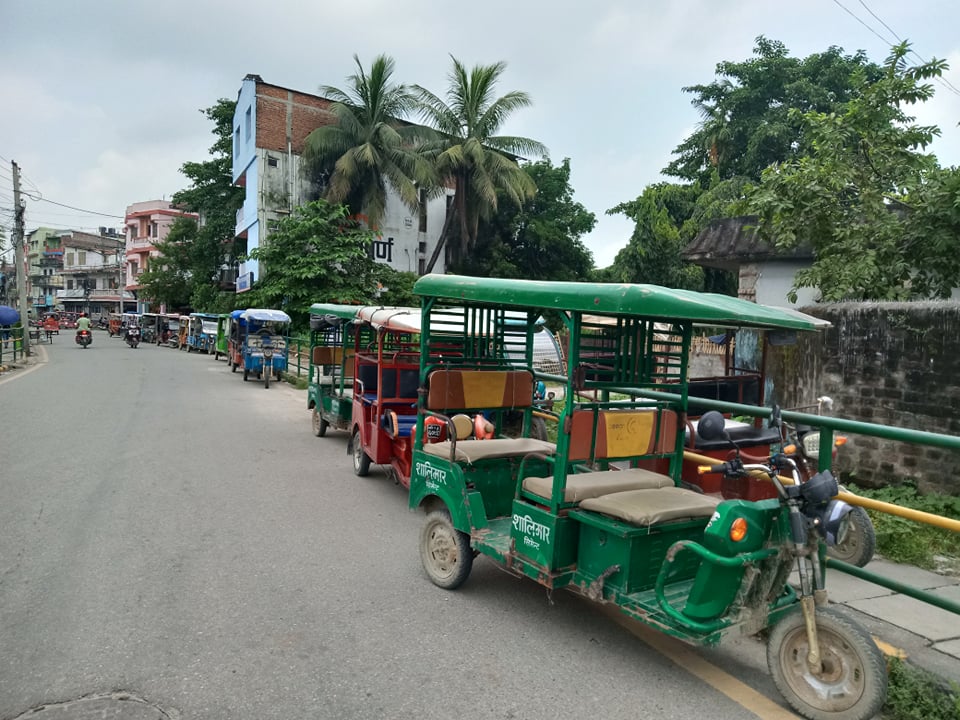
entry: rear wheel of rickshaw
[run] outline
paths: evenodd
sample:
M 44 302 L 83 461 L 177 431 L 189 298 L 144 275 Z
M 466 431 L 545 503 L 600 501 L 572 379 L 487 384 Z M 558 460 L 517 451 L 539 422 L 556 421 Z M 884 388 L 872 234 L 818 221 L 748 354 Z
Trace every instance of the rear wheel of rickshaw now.
M 533 417 L 531 423 L 531 429 L 530 438 L 539 440 L 546 441 L 548 440 L 546 421 L 542 418 L 538 417 Z
M 329 424 L 322 416 L 315 406 L 312 411 L 312 429 L 315 436 L 320 437 L 324 437 L 328 428 Z
M 834 608 L 818 608 L 816 612 L 817 634 L 821 657 L 820 670 L 813 671 L 807 661 L 809 642 L 803 615 L 799 608 L 783 618 L 772 630 L 767 647 L 768 665 L 777 688 L 793 708 L 810 720 L 866 720 L 878 714 L 886 698 L 887 676 L 883 656 L 867 631 Z
M 456 589 L 466 580 L 472 570 L 473 554 L 468 535 L 454 528 L 448 511 L 444 509 L 429 512 L 420 533 L 420 552 L 422 564 L 431 582 L 444 589 Z
M 249 370 L 245 368 L 244 367 L 243 374 L 243 381 L 247 382 L 249 375 Z
M 362 447 L 361 437 L 359 429 L 355 430 L 352 438 L 353 460 L 353 465 L 355 474 L 362 477 L 368 475 L 370 470 L 371 460 L 369 456 L 365 453 Z
M 232 373 L 237 371 L 237 365 L 231 360 L 233 359 L 228 359 Z
M 855 505 L 852 510 L 844 521 L 845 526 L 837 543 L 827 549 L 827 554 L 833 558 L 863 568 L 873 557 L 876 546 L 875 530 L 868 514 L 864 508 Z

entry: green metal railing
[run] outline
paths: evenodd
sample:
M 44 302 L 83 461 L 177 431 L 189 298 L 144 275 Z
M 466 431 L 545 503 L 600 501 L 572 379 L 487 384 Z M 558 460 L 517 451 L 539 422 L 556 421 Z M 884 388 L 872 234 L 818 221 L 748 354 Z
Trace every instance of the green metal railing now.
M 23 341 L 23 335 L 24 329 L 20 327 L 0 330 L 0 366 L 20 360 L 24 358 Z
M 308 373 L 310 364 L 309 362 L 310 342 L 308 337 L 298 336 L 287 336 L 286 339 L 288 351 L 287 373 L 292 375 L 295 374 L 297 378 Z
M 952 450 L 960 450 L 960 437 L 944 435 L 931 432 L 890 427 L 876 424 L 785 410 L 781 410 L 781 416 L 787 422 L 803 424 L 819 428 L 821 432 L 821 447 L 833 447 L 833 431 L 838 431 Z M 828 566 L 888 589 L 960 615 L 960 603 L 902 583 L 862 568 L 828 558 Z M 932 525 L 954 532 L 960 532 L 960 521 L 846 493 L 840 495 L 845 502 Z M 773 409 L 724 401 L 696 398 L 697 406 L 734 414 L 763 418 L 769 418 Z M 680 403 L 684 399 L 678 394 L 640 388 L 617 388 L 617 392 L 650 399 Z M 826 452 L 820 460 L 822 469 L 829 468 L 830 454 Z

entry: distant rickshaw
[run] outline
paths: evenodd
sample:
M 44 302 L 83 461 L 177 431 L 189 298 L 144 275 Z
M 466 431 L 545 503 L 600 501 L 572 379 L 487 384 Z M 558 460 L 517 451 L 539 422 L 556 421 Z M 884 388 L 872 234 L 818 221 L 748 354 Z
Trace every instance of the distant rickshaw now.
M 244 382 L 253 374 L 264 381 L 264 388 L 269 388 L 271 376 L 278 380 L 287 366 L 287 343 L 285 335 L 291 321 L 288 315 L 280 310 L 252 308 L 243 311 L 239 317 L 240 341 Z
M 187 340 L 187 351 L 210 352 L 214 345 L 216 339 L 218 315 L 209 313 L 191 313 L 189 317 Z
M 354 344 L 353 337 L 354 323 L 359 306 L 322 303 L 315 303 L 310 308 L 310 354 L 308 394 L 308 407 L 311 411 L 313 434 L 322 438 L 329 427 L 339 430 L 349 430 L 353 406 Z
M 216 324 L 216 335 L 214 341 L 214 355 L 216 361 L 222 356 L 227 356 L 228 350 L 228 334 L 229 314 L 218 314 Z
M 160 328 L 161 316 L 155 313 L 143 313 L 140 318 L 140 323 L 142 338 L 143 342 L 152 343 L 156 341 L 160 334 Z
M 190 319 L 188 315 L 179 315 L 178 334 L 178 349 L 183 350 L 187 349 L 188 345 L 187 339 L 189 335 L 189 323 Z
M 174 348 L 179 348 L 180 326 L 180 316 L 176 314 L 164 314 L 160 316 L 161 332 L 157 339 L 157 345 L 166 344 Z
M 44 317 L 41 325 L 46 334 L 47 340 L 52 339 L 52 335 L 59 334 L 59 316 L 55 313 L 47 313 Z
M 114 337 L 121 334 L 122 316 L 118 313 L 110 313 L 108 320 L 108 332 L 110 337 Z

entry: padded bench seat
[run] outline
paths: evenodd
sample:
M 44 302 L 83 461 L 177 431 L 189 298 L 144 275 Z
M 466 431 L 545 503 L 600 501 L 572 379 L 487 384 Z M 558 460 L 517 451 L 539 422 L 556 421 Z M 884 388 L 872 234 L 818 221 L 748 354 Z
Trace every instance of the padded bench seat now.
M 456 461 L 470 463 L 484 459 L 515 457 L 521 457 L 531 453 L 555 454 L 556 450 L 555 444 L 539 440 L 524 438 L 496 438 L 483 440 L 470 439 L 458 441 L 456 445 Z M 424 443 L 423 450 L 428 454 L 439 457 L 449 459 L 451 451 L 451 444 L 449 440 L 435 443 Z
M 646 469 L 635 468 L 631 469 L 590 472 L 567 475 L 563 501 L 569 503 L 580 502 L 587 499 L 633 490 L 641 490 L 667 488 L 674 488 L 674 482 L 670 477 Z M 551 477 L 528 477 L 523 480 L 523 489 L 546 500 L 551 496 L 553 481 Z
M 666 487 L 658 489 L 644 489 L 613 493 L 584 500 L 579 504 L 581 509 L 599 513 L 631 524 L 644 527 L 667 521 L 706 517 L 710 517 L 714 513 L 719 500 L 710 496 L 700 494 L 693 491 L 675 487 Z

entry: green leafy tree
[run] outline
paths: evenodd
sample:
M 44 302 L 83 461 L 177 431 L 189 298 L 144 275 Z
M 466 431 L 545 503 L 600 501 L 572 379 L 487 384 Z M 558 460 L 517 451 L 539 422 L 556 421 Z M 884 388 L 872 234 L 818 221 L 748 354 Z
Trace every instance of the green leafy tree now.
M 202 220 L 199 224 L 191 219 L 177 220 L 166 242 L 158 244 L 160 256 L 151 260 L 145 273 L 141 276 L 142 294 L 158 303 L 163 302 L 172 307 L 210 312 L 222 312 L 233 308 L 236 294 L 220 289 L 220 269 L 239 255 L 234 239 L 236 210 L 243 204 L 244 189 L 232 184 L 232 123 L 236 102 L 221 98 L 213 106 L 201 111 L 214 125 L 215 142 L 210 149 L 210 159 L 202 162 L 186 162 L 181 167 L 181 173 L 192 182 L 189 187 L 174 194 L 172 201 L 175 207 L 198 214 Z
M 791 110 L 831 112 L 839 109 L 856 95 L 858 89 L 854 79 L 856 75 L 877 79 L 881 69 L 869 62 L 862 51 L 844 56 L 842 48 L 832 47 L 803 59 L 790 57 L 784 43 L 759 36 L 756 41 L 753 58 L 741 62 L 723 61 L 716 66 L 717 79 L 710 83 L 684 87 L 683 91 L 694 95 L 692 103 L 701 114 L 702 122 L 672 153 L 677 157 L 664 169 L 665 174 L 692 181 L 699 180 L 704 188 L 710 187 L 713 172 L 722 180 L 738 176 L 759 179 L 761 172 L 771 164 L 802 156 L 810 150 L 810 143 L 804 136 L 802 119 Z
M 536 196 L 519 208 L 509 203 L 499 203 L 497 212 L 488 220 L 481 222 L 475 251 L 453 270 L 471 275 L 549 280 L 583 280 L 589 277 L 593 267 L 592 253 L 585 246 L 581 238 L 595 227 L 597 217 L 573 198 L 574 191 L 570 184 L 570 160 L 566 157 L 559 166 L 553 166 L 549 159 L 523 165 L 522 169 L 538 188 Z
M 263 264 L 262 274 L 250 296 L 250 305 L 284 309 L 298 328 L 306 327 L 310 305 L 316 302 L 371 303 L 377 290 L 377 270 L 368 250 L 374 239 L 374 233 L 350 216 L 346 205 L 333 205 L 322 199 L 298 207 L 292 215 L 280 221 L 279 226 L 270 236 L 269 244 L 254 249 L 249 255 Z
M 193 218 L 179 217 L 171 224 L 169 233 L 165 239 L 157 243 L 158 256 L 151 259 L 147 268 L 140 276 L 139 280 L 141 287 L 140 295 L 151 300 L 154 304 L 164 304 L 170 310 L 185 310 L 189 308 L 192 289 L 191 266 L 191 247 L 198 233 L 198 224 Z
M 701 290 L 704 284 L 703 269 L 686 262 L 681 254 L 689 239 L 682 236 L 681 229 L 693 214 L 700 191 L 699 184 L 685 185 L 661 183 L 648 186 L 636 200 L 621 204 L 609 210 L 608 214 L 622 213 L 635 222 L 635 228 L 629 242 L 617 255 L 612 266 L 597 273 L 600 279 L 613 282 L 657 284 L 668 287 Z
M 415 108 L 413 96 L 405 85 L 391 83 L 395 62 L 384 54 L 376 57 L 368 75 L 355 54 L 356 73 L 348 77 L 349 86 L 346 91 L 330 86 L 321 86 L 321 93 L 335 102 L 330 109 L 336 123 L 316 128 L 306 139 L 304 154 L 306 173 L 316 181 L 322 176 L 327 176 L 325 198 L 333 204 L 346 203 L 355 214 L 363 214 L 371 228 L 378 228 L 386 208 L 388 188 L 392 186 L 406 206 L 415 211 L 420 205 L 419 187 L 435 187 L 432 165 L 419 153 L 418 128 L 399 122 Z
M 926 81 L 941 75 L 946 65 L 938 60 L 911 67 L 905 62 L 909 44 L 895 45 L 879 80 L 873 80 L 863 69 L 855 74 L 858 95 L 837 112 L 794 112 L 813 148 L 812 154 L 769 168 L 748 199 L 746 210 L 760 215 L 760 232 L 782 248 L 809 242 L 817 255 L 813 266 L 796 274 L 794 291 L 800 287 L 818 287 L 825 301 L 878 299 L 889 300 L 948 296 L 960 281 L 960 180 L 957 169 L 939 169 L 934 155 L 924 152 L 940 129 L 916 124 L 905 108 L 933 97 L 933 86 Z
M 390 306 L 420 307 L 420 298 L 413 293 L 413 288 L 418 276 L 412 272 L 398 271 L 385 264 L 377 263 L 374 272 L 377 283 L 378 293 L 375 299 L 377 303 Z
M 503 196 L 518 207 L 535 195 L 536 187 L 528 174 L 523 172 L 514 159 L 518 156 L 546 156 L 546 148 L 540 143 L 525 137 L 496 135 L 509 116 L 517 110 L 529 106 L 531 101 L 526 93 L 515 90 L 495 98 L 495 87 L 507 65 L 502 62 L 491 65 L 477 65 L 469 71 L 454 57 L 450 75 L 446 102 L 421 86 L 414 86 L 422 118 L 440 134 L 440 139 L 424 146 L 433 161 L 437 177 L 454 188 L 453 210 L 443 228 L 438 243 L 426 269 L 430 273 L 456 227 L 459 241 L 447 254 L 450 264 L 456 266 L 473 251 L 478 235 L 478 223 L 496 212 Z

